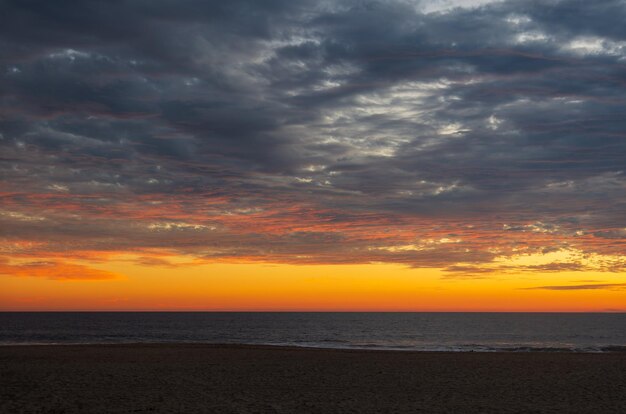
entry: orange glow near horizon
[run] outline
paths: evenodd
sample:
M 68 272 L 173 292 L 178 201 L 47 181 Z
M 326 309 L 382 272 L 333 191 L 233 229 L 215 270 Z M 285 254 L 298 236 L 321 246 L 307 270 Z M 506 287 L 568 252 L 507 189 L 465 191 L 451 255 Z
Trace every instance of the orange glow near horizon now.
M 429 268 L 416 269 L 392 264 L 334 265 L 243 264 L 224 263 L 180 266 L 142 265 L 126 260 L 118 259 L 84 268 L 92 278 L 82 280 L 55 277 L 55 272 L 62 272 L 64 266 L 73 270 L 80 269 L 82 265 L 54 265 L 52 275 L 38 274 L 29 277 L 19 273 L 3 277 L 0 282 L 0 311 L 97 311 L 101 310 L 172 311 L 479 311 L 537 311 L 582 312 L 625 311 L 626 289 L 616 284 L 605 289 L 552 289 L 548 287 L 577 285 L 592 281 L 596 283 L 620 279 L 616 274 L 571 272 L 493 275 L 483 278 L 452 278 L 441 270 Z

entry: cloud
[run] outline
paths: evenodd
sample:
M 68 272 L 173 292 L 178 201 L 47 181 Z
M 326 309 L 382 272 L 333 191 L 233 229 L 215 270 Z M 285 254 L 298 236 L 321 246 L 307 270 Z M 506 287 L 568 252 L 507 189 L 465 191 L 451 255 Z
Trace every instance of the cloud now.
M 533 265 L 523 266 L 520 268 L 527 271 L 556 272 L 561 272 L 584 271 L 593 269 L 593 266 L 589 266 L 582 263 L 564 263 L 555 262 L 551 263 L 537 265 Z
M 0 45 L 0 175 L 0 250 L 25 259 L 133 252 L 141 255 L 155 248 L 204 260 L 245 260 L 299 263 L 353 263 L 388 262 L 472 272 L 498 258 L 560 250 L 565 245 L 590 255 L 624 256 L 625 218 L 626 99 L 623 67 L 626 57 L 625 5 L 622 1 L 608 0 L 592 7 L 574 0 L 544 2 L 494 1 L 369 2 L 255 1 L 208 2 L 164 0 L 110 3 L 69 0 L 62 9 L 44 1 L 6 1 L 1 4 Z M 527 271 L 574 271 L 585 266 L 575 263 L 519 269 Z M 458 238 L 457 244 L 432 242 Z
M 626 283 L 601 283 L 597 284 L 589 284 L 573 285 L 551 286 L 543 286 L 527 288 L 523 288 L 526 290 L 550 290 L 559 291 L 582 290 L 621 290 L 626 288 Z
M 150 266 L 176 267 L 174 266 L 177 266 L 173 264 L 169 261 L 168 260 L 156 257 L 140 257 L 135 260 L 135 263 L 139 265 Z
M 19 264 L 9 264 L 6 262 L 0 263 L 0 274 L 17 277 L 29 277 L 44 278 L 56 280 L 103 280 L 116 279 L 122 277 L 121 275 L 111 272 L 80 265 L 58 261 L 50 261 L 46 262 L 31 262 Z

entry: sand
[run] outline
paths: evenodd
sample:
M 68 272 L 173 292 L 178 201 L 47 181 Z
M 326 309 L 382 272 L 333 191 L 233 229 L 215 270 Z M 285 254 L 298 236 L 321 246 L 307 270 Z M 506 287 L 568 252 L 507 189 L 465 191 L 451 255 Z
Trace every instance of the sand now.
M 626 413 L 626 353 L 603 354 L 533 353 L 439 353 L 325 350 L 239 346 L 184 345 L 169 345 L 0 346 L 0 412 L 5 413 Z

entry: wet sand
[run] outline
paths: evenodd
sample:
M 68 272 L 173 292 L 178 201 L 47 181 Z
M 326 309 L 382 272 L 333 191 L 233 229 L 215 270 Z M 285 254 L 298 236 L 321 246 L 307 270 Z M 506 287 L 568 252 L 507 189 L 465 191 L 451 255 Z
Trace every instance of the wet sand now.
M 0 346 L 0 412 L 9 413 L 626 413 L 626 353 L 602 354 L 538 353 L 425 353 L 415 352 L 323 350 L 243 346 L 175 345 Z

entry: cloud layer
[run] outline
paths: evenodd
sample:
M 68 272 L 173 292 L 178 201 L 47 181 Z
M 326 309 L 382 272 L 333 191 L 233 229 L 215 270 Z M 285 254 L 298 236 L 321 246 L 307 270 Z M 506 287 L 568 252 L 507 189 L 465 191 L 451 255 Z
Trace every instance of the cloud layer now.
M 84 1 L 4 1 L 0 6 L 0 131 L 2 186 L 0 190 L 1 253 L 7 257 L 103 260 L 122 251 L 143 255 L 143 264 L 157 264 L 162 256 L 185 253 L 200 261 L 262 261 L 296 263 L 401 263 L 418 267 L 439 267 L 463 273 L 511 256 L 561 251 L 577 253 L 577 262 L 542 266 L 571 270 L 623 270 L 626 236 L 626 6 L 623 1 L 515 1 L 493 2 L 238 1 L 220 2 L 159 0 L 102 2 Z

